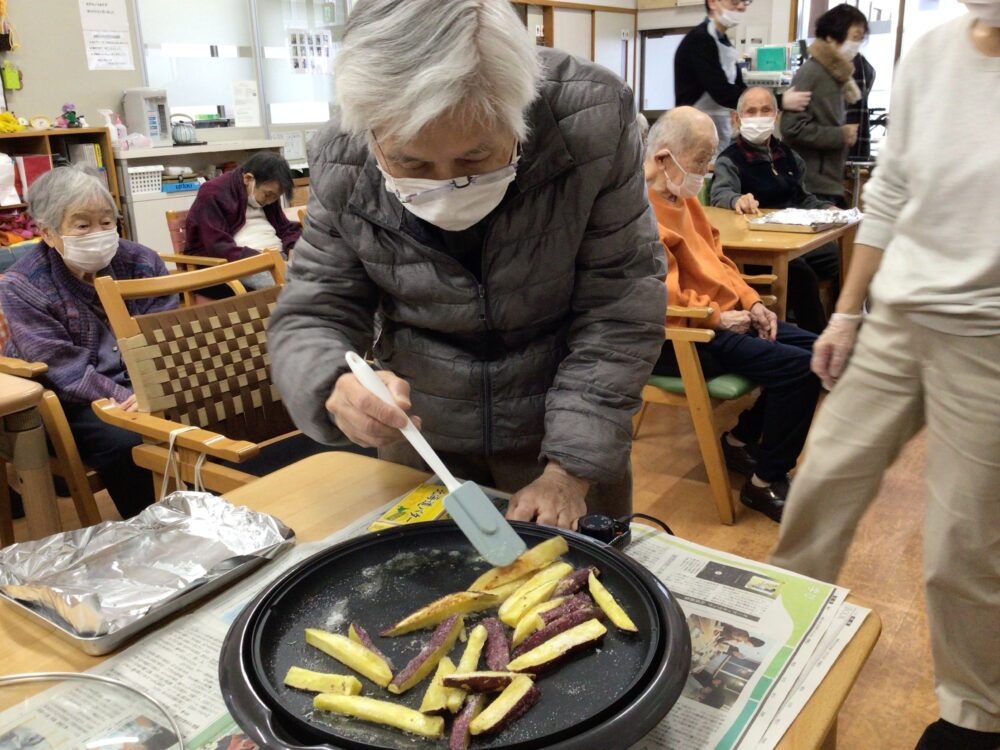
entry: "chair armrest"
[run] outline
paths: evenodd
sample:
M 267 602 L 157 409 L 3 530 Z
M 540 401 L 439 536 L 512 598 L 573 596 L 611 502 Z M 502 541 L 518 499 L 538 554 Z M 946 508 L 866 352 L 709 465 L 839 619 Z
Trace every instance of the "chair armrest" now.
M 18 358 L 6 357 L 0 356 L 0 373 L 27 378 L 35 378 L 46 373 L 48 368 L 47 364 L 39 362 L 30 362 Z
M 760 295 L 760 299 L 762 303 L 765 307 L 770 307 L 774 306 L 777 302 L 777 297 L 774 295 Z
M 705 319 L 710 317 L 713 313 L 713 309 L 709 307 L 684 307 L 668 305 L 667 310 L 667 317 L 678 317 L 696 319 Z
M 113 425 L 164 443 L 168 442 L 172 431 L 188 427 L 180 423 L 158 417 L 142 412 L 128 412 L 115 405 L 108 398 L 92 402 L 92 409 L 103 422 Z M 177 434 L 174 443 L 178 447 L 206 454 L 216 459 L 234 462 L 240 462 L 256 456 L 259 451 L 259 446 L 253 442 L 232 440 L 214 432 L 197 428 Z
M 165 262 L 171 262 L 177 264 L 202 267 L 213 267 L 223 265 L 228 262 L 226 259 L 206 256 L 201 256 L 182 254 L 161 254 L 160 257 Z
M 666 340 L 674 342 L 684 342 L 707 343 L 713 340 L 715 336 L 715 331 L 703 328 L 686 328 L 666 327 L 665 332 Z
M 773 274 L 759 274 L 753 275 L 741 274 L 742 280 L 748 284 L 767 285 L 771 285 L 777 280 L 777 276 Z

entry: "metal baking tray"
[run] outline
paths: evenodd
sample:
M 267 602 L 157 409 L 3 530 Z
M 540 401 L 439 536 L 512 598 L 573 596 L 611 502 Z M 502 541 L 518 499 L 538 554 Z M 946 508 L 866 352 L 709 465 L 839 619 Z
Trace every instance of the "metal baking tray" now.
M 103 548 L 93 539 L 98 533 L 133 525 L 128 531 L 135 536 L 136 528 L 154 537 L 160 532 L 164 546 L 177 539 L 176 533 L 183 520 L 159 527 L 147 528 L 143 526 L 145 515 L 148 519 L 165 510 L 176 513 L 179 507 L 188 509 L 207 502 L 228 506 L 216 516 L 210 515 L 191 519 L 191 526 L 200 521 L 199 531 L 203 534 L 209 525 L 220 541 L 246 530 L 257 520 L 258 531 L 266 525 L 259 538 L 268 540 L 266 546 L 245 548 L 224 559 L 213 559 L 205 574 L 195 579 L 173 583 L 177 591 L 164 594 L 149 607 L 119 620 L 120 626 L 96 635 L 85 635 L 58 611 L 60 605 L 68 601 L 99 618 L 102 610 L 92 602 L 100 602 L 101 588 L 95 588 L 96 594 L 72 589 L 70 593 L 56 586 L 46 600 L 44 583 L 29 581 L 20 587 L 40 593 L 36 601 L 18 599 L 8 591 L 0 590 L 0 598 L 66 642 L 85 653 L 97 656 L 112 652 L 155 624 L 232 583 L 276 557 L 293 544 L 294 532 L 275 518 L 230 505 L 223 499 L 200 493 L 175 493 L 171 497 L 151 507 L 134 519 L 123 522 L 106 522 L 97 526 L 55 535 L 47 539 L 15 545 L 2 552 L 10 554 L 14 547 L 21 546 L 26 550 L 23 554 L 38 557 L 39 579 L 51 571 L 54 575 L 60 572 L 52 561 L 66 556 L 66 548 L 86 549 L 88 542 L 99 548 L 96 554 L 127 575 L 130 568 L 138 573 L 143 567 L 158 576 L 165 575 L 171 566 L 165 565 L 157 569 L 155 559 L 131 560 L 114 556 L 114 543 Z M 176 560 L 178 570 L 190 563 L 197 566 L 199 559 L 179 553 Z M 87 568 L 88 559 L 83 554 L 82 568 Z M 216 540 L 206 537 L 206 547 Z M 107 592 L 112 600 L 116 592 Z

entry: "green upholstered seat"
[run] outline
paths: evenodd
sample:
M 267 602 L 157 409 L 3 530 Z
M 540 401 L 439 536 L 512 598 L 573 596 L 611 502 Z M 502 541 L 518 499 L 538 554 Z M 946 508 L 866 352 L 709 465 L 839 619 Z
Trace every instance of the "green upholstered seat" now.
M 731 374 L 725 374 L 706 381 L 707 388 L 711 398 L 723 400 L 732 400 L 744 396 L 756 387 L 753 382 L 742 376 Z M 684 394 L 684 389 L 681 377 L 659 376 L 654 375 L 647 380 L 648 385 L 673 393 Z

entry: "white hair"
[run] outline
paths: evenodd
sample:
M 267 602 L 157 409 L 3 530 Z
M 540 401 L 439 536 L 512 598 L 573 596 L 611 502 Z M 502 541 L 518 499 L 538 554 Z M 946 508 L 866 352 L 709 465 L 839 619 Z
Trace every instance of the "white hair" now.
M 648 120 L 641 112 L 636 114 L 636 121 L 640 134 L 642 143 L 645 145 L 650 128 Z
M 665 148 L 675 155 L 679 156 L 700 145 L 715 131 L 714 123 L 706 116 L 690 107 L 679 107 L 666 112 L 655 121 L 647 137 L 646 155 L 652 155 Z M 706 124 L 712 124 L 710 130 Z
M 352 10 L 336 60 L 335 79 L 342 128 L 354 134 L 377 130 L 404 141 L 411 140 L 422 128 L 443 115 L 456 114 L 487 126 L 504 128 L 523 141 L 527 137 L 526 108 L 536 97 L 542 70 L 536 49 L 510 3 L 505 0 L 359 0 Z
M 117 208 L 112 195 L 99 177 L 83 168 L 73 167 L 57 167 L 40 176 L 31 186 L 28 203 L 28 212 L 40 226 L 55 231 L 59 230 L 65 217 L 72 209 L 93 201 L 104 202 L 117 215 Z
M 760 91 L 767 93 L 776 112 L 778 111 L 778 104 L 775 94 L 770 89 L 760 86 L 747 88 L 743 91 L 738 100 L 736 111 L 738 114 L 742 113 L 746 99 L 751 92 Z

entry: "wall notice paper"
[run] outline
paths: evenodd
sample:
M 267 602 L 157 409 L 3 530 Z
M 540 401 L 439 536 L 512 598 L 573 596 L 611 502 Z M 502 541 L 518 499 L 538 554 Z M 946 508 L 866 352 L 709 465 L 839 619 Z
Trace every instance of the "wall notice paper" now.
M 692 668 L 681 696 L 667 717 L 631 750 L 695 750 L 699 748 L 768 750 L 775 746 L 862 623 L 869 610 L 845 603 L 846 589 L 677 539 L 643 525 L 633 525 L 633 542 L 625 552 L 655 573 L 675 594 L 687 619 L 692 639 Z M 398 503 L 398 499 L 320 542 L 300 545 L 223 594 L 170 623 L 89 671 L 123 680 L 160 700 L 173 714 L 185 735 L 185 750 L 207 750 L 221 747 L 255 749 L 226 711 L 218 681 L 218 656 L 229 626 L 248 602 L 268 583 L 310 555 L 359 534 Z M 30 736 L 34 744 L 56 750 L 78 750 L 86 737 L 106 737 L 109 730 L 150 721 L 139 704 L 124 695 L 103 701 L 98 710 L 86 697 L 89 686 L 65 683 L 37 695 L 0 714 L 0 748 Z M 168 728 L 158 730 L 157 750 L 176 748 Z
M 283 155 L 288 162 L 306 159 L 305 139 L 302 131 L 290 131 L 273 133 L 275 137 L 283 142 Z
M 261 127 L 258 86 L 256 80 L 245 80 L 233 82 L 234 113 L 235 127 Z
M 79 0 L 80 15 L 89 70 L 95 71 L 114 70 L 134 70 L 132 51 L 130 25 L 124 0 Z

